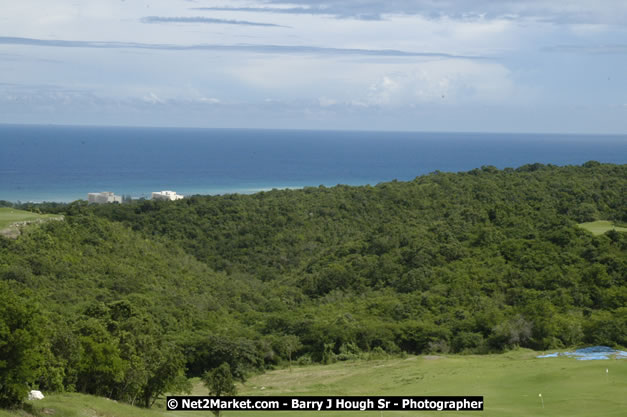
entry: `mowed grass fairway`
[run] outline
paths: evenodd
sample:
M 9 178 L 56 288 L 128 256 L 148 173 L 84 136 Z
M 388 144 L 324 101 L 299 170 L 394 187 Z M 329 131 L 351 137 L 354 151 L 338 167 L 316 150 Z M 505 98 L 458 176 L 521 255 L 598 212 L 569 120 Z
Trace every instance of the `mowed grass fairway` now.
M 4 229 L 8 227 L 17 222 L 32 221 L 56 218 L 60 218 L 60 215 L 47 214 L 43 215 L 35 213 L 6 207 L 2 207 L 0 210 L 0 229 Z
M 440 416 L 482 415 L 487 416 L 627 416 L 627 360 L 579 361 L 568 358 L 555 358 L 537 359 L 538 352 L 519 351 L 501 355 L 475 356 L 449 356 L 443 357 L 423 356 L 397 360 L 344 363 L 327 366 L 316 366 L 271 372 L 250 379 L 239 393 L 250 395 L 425 395 L 480 395 L 484 396 L 485 412 L 384 412 L 384 415 L 397 416 L 435 415 Z M 313 414 L 323 416 L 380 416 L 380 412 L 330 412 Z M 306 413 L 282 412 L 282 416 L 301 416 Z M 545 405 L 544 410 L 539 397 L 541 392 Z M 250 417 L 265 414 L 261 413 L 249 413 Z
M 627 232 L 627 228 L 615 226 L 612 222 L 608 221 L 596 221 L 592 222 L 582 223 L 577 226 L 585 229 L 589 231 L 595 235 L 600 235 L 606 232 L 611 230 L 615 230 L 621 232 Z
M 273 371 L 250 378 L 245 384 L 239 387 L 238 395 L 402 395 L 411 396 L 452 395 L 483 395 L 486 409 L 482 412 L 443 412 L 431 411 L 383 412 L 383 416 L 463 416 L 526 417 L 543 416 L 560 417 L 586 416 L 623 417 L 627 415 L 627 360 L 579 361 L 565 357 L 541 359 L 534 358 L 540 353 L 525 350 L 500 355 L 470 356 L 425 356 L 375 361 L 343 362 L 325 366 L 319 365 Z M 113 417 L 201 416 L 213 415 L 207 412 L 168 412 L 160 408 L 145 410 L 103 399 L 79 394 L 59 394 L 48 396 L 45 400 L 31 402 L 39 410 L 54 410 L 56 416 L 104 416 Z M 380 412 L 343 411 L 339 412 L 273 412 L 240 411 L 223 413 L 228 417 L 271 417 L 276 415 L 286 417 L 349 417 L 353 416 L 380 417 Z M 193 395 L 207 395 L 204 387 L 197 382 Z M 0 410 L 0 417 L 19 414 L 11 414 Z M 540 392 L 544 400 L 544 410 L 539 397 Z

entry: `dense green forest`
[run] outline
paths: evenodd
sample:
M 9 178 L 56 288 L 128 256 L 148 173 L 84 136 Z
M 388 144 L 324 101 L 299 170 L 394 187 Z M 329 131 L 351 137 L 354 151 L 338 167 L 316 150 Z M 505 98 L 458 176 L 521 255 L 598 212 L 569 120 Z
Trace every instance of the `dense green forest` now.
M 61 213 L 66 220 L 28 227 L 18 239 L 0 239 L 0 407 L 19 404 L 29 387 L 47 390 L 70 390 L 100 395 L 148 407 L 162 393 L 186 389 L 186 377 L 201 376 L 227 362 L 234 378 L 243 379 L 250 374 L 293 360 L 301 363 L 338 361 L 361 357 L 434 352 L 488 353 L 520 346 L 539 350 L 592 343 L 627 347 L 627 234 L 611 231 L 597 237 L 576 224 L 601 219 L 627 224 L 627 166 L 589 162 L 581 166 L 526 165 L 514 170 L 484 167 L 463 173 L 433 173 L 408 182 L 391 182 L 370 186 L 311 187 L 300 190 L 276 190 L 249 195 L 196 196 L 173 202 L 139 201 L 124 204 L 90 205 L 80 201 L 69 204 L 22 204 L 19 208 L 44 213 Z

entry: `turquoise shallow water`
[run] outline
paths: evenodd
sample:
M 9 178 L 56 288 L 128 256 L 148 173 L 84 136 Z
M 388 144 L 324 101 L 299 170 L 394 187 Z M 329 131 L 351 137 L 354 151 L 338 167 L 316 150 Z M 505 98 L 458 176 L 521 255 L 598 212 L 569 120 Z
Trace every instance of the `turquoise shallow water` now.
M 108 191 L 135 197 L 149 196 L 152 191 L 173 190 L 186 195 L 201 194 L 248 193 L 264 189 L 342 184 L 361 185 L 394 180 L 408 180 L 433 171 L 464 171 L 485 165 L 492 165 L 499 168 L 514 167 L 536 162 L 560 165 L 579 164 L 591 160 L 613 163 L 627 163 L 627 136 L 451 133 L 256 130 L 236 129 L 191 129 L 0 125 L 0 200 L 17 201 L 69 201 L 86 198 L 87 192 Z

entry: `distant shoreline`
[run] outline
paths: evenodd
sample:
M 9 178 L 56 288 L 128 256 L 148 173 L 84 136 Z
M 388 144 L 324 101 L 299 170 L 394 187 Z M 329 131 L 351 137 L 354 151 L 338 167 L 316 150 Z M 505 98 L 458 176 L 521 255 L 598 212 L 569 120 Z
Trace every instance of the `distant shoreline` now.
M 219 190 L 215 190 L 215 192 L 201 192 L 181 193 L 186 198 L 194 196 L 217 196 L 233 194 L 249 195 L 261 192 L 266 192 L 274 190 L 298 190 L 311 186 L 307 185 L 301 186 L 273 186 L 254 188 L 238 188 Z M 69 204 L 78 201 L 83 201 L 87 202 L 86 192 L 83 197 L 74 198 L 70 197 L 61 197 L 50 199 L 24 200 L 5 198 L 0 195 L 0 201 L 6 201 L 15 204 L 33 204 L 52 203 Z M 151 200 L 150 193 L 136 194 L 126 194 L 125 192 L 124 197 L 129 196 L 133 201 L 142 200 Z M 349 184 L 352 186 L 364 186 L 368 184 Z M 336 185 L 323 185 L 326 187 L 332 187 Z M 317 187 L 322 184 L 319 184 L 312 187 Z M 111 190 L 115 193 L 118 194 L 115 190 Z M 343 185 L 350 185 L 348 184 L 340 184 Z
M 87 198 L 87 192 L 113 191 L 116 195 L 149 198 L 152 191 L 171 190 L 183 195 L 249 194 L 272 189 L 297 188 L 323 186 L 375 184 L 394 180 L 407 181 L 432 172 L 466 172 L 486 165 L 501 169 L 537 163 L 561 166 L 582 164 L 590 160 L 619 164 L 627 163 L 627 136 L 587 135 L 567 135 L 338 131 L 226 129 L 93 128 L 89 127 L 35 126 L 14 126 L 0 125 L 3 149 L 0 153 L 0 199 L 15 202 L 69 202 Z

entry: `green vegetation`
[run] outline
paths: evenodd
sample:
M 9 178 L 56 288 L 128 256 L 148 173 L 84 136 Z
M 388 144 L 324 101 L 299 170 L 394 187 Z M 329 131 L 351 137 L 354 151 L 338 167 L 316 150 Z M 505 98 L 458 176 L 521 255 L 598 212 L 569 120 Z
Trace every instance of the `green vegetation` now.
M 622 416 L 627 405 L 627 400 L 621 391 L 627 383 L 627 360 L 599 361 L 578 361 L 566 358 L 536 359 L 537 353 L 522 349 L 505 354 L 475 356 L 445 355 L 413 357 L 402 359 L 348 362 L 326 366 L 319 365 L 295 368 L 291 372 L 287 370 L 273 371 L 251 378 L 240 391 L 241 395 L 463 395 L 483 395 L 485 402 L 484 416 L 572 416 L 585 415 Z M 384 412 L 384 415 L 401 416 L 414 416 L 417 412 Z M 351 413 L 341 412 L 326 412 L 315 415 L 341 417 Z M 303 415 L 297 412 L 283 412 L 281 416 L 290 417 Z M 451 417 L 461 415 L 454 412 L 436 414 Z M 545 402 L 545 410 L 541 405 L 538 393 L 543 395 Z M 379 416 L 378 411 L 362 414 L 371 417 Z M 264 413 L 250 413 L 251 417 L 264 416 Z
M 522 349 L 505 354 L 493 355 L 449 355 L 410 357 L 399 359 L 342 362 L 331 365 L 313 365 L 273 371 L 253 377 L 238 388 L 241 395 L 484 395 L 486 410 L 480 414 L 487 417 L 509 416 L 513 417 L 542 416 L 563 417 L 597 415 L 611 417 L 623 416 L 627 401 L 623 391 L 627 383 L 627 360 L 595 361 L 582 361 L 566 358 L 536 359 L 537 353 Z M 99 398 L 77 394 L 56 394 L 32 403 L 36 410 L 46 409 L 55 411 L 54 415 L 84 417 L 98 415 L 117 417 L 206 416 L 207 412 L 166 412 L 163 408 L 141 409 Z M 246 411 L 245 416 L 258 417 L 277 415 L 288 417 L 302 416 L 303 412 L 257 413 Z M 356 413 L 338 412 L 310 413 L 322 417 L 344 417 Z M 384 412 L 386 416 L 414 416 L 416 412 Z M 208 390 L 198 383 L 193 395 L 206 395 Z M 366 417 L 380 417 L 379 412 L 358 412 Z M 438 415 L 457 417 L 460 413 L 437 412 Z M 538 393 L 542 393 L 546 405 L 543 410 Z M 223 412 L 226 417 L 240 415 L 244 413 Z M 0 417 L 12 415 L 0 412 Z
M 29 304 L 27 299 L 16 294 L 12 290 L 6 283 L 0 281 L 0 407 L 13 407 L 21 403 L 28 392 L 28 386 L 23 382 L 35 379 L 38 367 L 43 359 L 38 351 L 37 346 L 41 343 L 40 335 L 35 322 L 37 317 L 35 308 Z
M 60 393 L 47 395 L 45 399 L 37 401 L 28 402 L 28 406 L 23 410 L 0 410 L 0 417 L 45 417 L 51 415 L 58 417 L 91 417 L 95 416 L 118 417 L 174 417 L 175 414 L 161 410 L 141 408 L 122 403 L 106 398 L 83 394 L 75 393 Z M 200 414 L 191 412 L 190 416 L 198 415 Z M 202 415 L 206 416 L 207 412 Z
M 230 366 L 225 362 L 215 369 L 205 372 L 202 377 L 203 385 L 208 389 L 208 395 L 220 397 L 223 396 L 236 396 L 237 390 L 232 377 Z M 219 410 L 212 410 L 213 414 L 219 417 L 223 413 Z
M 0 230 L 5 229 L 15 223 L 22 222 L 31 222 L 48 219 L 54 218 L 58 218 L 59 216 L 47 214 L 40 214 L 28 211 L 21 210 L 9 207 L 0 207 Z
M 0 237 L 0 279 L 10 297 L 21 297 L 39 323 L 33 337 L 38 366 L 26 367 L 23 383 L 35 389 L 93 394 L 148 408 L 165 393 L 189 390 L 187 378 L 201 377 L 227 363 L 233 380 L 242 382 L 254 374 L 285 365 L 336 364 L 358 359 L 375 359 L 404 354 L 489 354 L 521 347 L 539 350 L 589 344 L 627 346 L 627 235 L 613 230 L 596 236 L 577 226 L 601 218 L 621 224 L 627 221 L 624 192 L 627 187 L 627 166 L 590 162 L 580 166 L 558 167 L 535 164 L 502 171 L 489 166 L 458 174 L 435 173 L 407 182 L 393 182 L 361 187 L 336 186 L 265 192 L 253 195 L 197 196 L 176 202 L 142 201 L 119 205 L 53 204 L 24 204 L 17 208 L 64 216 L 64 222 L 45 222 L 14 241 Z M 0 329 L 14 325 L 0 314 Z M 0 330 L 0 345 L 13 342 Z M 28 320 L 19 323 L 27 334 L 31 328 Z
M 627 232 L 627 227 L 621 227 L 615 226 L 613 222 L 600 220 L 599 221 L 580 223 L 579 226 L 580 227 L 591 232 L 596 235 L 600 235 L 605 233 L 611 230 L 614 230 L 620 232 Z

